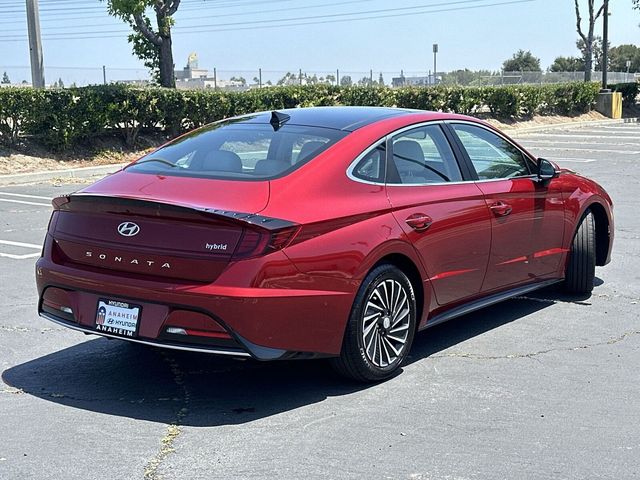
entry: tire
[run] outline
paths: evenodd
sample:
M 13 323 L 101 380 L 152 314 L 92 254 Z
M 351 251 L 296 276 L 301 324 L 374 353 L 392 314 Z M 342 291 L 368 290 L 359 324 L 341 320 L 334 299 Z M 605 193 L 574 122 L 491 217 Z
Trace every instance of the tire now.
M 332 365 L 337 372 L 348 378 L 362 382 L 376 382 L 390 378 L 397 372 L 408 354 L 416 331 L 416 302 L 413 286 L 405 274 L 393 265 L 383 264 L 373 269 L 365 278 L 355 298 L 345 332 L 341 355 L 331 360 Z
M 571 246 L 565 274 L 565 278 L 563 288 L 565 292 L 572 294 L 590 294 L 593 290 L 595 274 L 596 254 L 595 222 L 593 214 L 588 210 L 583 217 L 574 236 Z

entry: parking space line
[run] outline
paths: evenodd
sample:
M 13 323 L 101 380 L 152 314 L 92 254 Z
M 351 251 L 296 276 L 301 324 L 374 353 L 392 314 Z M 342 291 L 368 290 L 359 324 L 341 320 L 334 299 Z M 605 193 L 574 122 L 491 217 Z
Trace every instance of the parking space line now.
M 16 203 L 21 204 L 50 207 L 53 206 L 49 203 L 39 203 L 26 201 L 10 199 L 0 198 L 0 202 Z
M 565 162 L 586 163 L 590 163 L 595 162 L 598 160 L 592 159 L 585 159 L 567 158 L 563 158 L 555 157 L 550 160 L 557 161 Z
M 16 197 L 22 198 L 26 198 L 39 199 L 51 201 L 52 199 L 53 198 L 42 196 L 32 195 L 22 194 L 7 192 L 0 192 L 0 195 Z
M 41 249 L 42 245 L 20 242 L 4 240 L 0 240 L 0 244 L 1 244 L 20 247 L 29 248 Z
M 20 255 L 10 254 L 0 252 L 0 257 L 2 257 L 19 260 L 38 257 L 41 255 L 40 252 L 33 253 Z
M 0 252 L 0 257 L 8 258 L 18 260 L 39 257 L 41 253 L 42 246 L 40 245 L 22 242 L 13 241 L 5 240 L 0 240 L 0 244 L 3 245 L 33 249 L 39 250 L 38 252 L 25 254 L 12 254 Z
M 563 151 L 588 151 L 594 153 L 613 153 L 623 155 L 636 155 L 640 154 L 640 151 L 611 150 L 607 149 L 572 148 L 560 147 L 543 147 L 533 146 L 532 149 L 537 150 Z

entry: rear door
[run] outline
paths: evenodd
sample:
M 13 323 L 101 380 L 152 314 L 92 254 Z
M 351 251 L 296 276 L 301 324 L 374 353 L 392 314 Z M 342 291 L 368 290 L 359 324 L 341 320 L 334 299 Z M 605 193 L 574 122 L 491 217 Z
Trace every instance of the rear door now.
M 535 165 L 520 149 L 505 138 L 482 126 L 475 124 L 450 122 L 450 126 L 457 136 L 470 164 L 477 175 L 477 186 L 483 193 L 491 213 L 492 225 L 492 244 L 489 264 L 482 290 L 487 292 L 536 280 L 556 270 L 562 257 L 562 238 L 564 214 L 561 192 L 552 184 L 543 184 L 536 182 Z
M 409 240 L 414 245 L 420 256 L 434 290 L 438 304 L 444 305 L 461 300 L 479 293 L 484 276 L 490 251 L 491 231 L 490 215 L 482 193 L 475 183 L 469 180 L 467 172 L 460 168 L 450 144 L 441 125 L 436 122 L 404 130 L 391 137 L 387 147 L 389 151 L 386 184 L 387 193 L 393 209 L 393 214 Z

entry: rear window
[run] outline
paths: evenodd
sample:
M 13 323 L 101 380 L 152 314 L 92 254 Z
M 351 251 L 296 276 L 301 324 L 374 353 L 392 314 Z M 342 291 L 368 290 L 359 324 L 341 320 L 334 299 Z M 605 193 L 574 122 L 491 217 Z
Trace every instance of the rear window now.
M 286 175 L 315 157 L 342 138 L 346 136 L 348 132 L 324 128 L 292 125 L 284 125 L 276 131 L 270 124 L 241 124 L 230 121 L 215 124 L 202 128 L 182 137 L 138 160 L 128 170 L 143 173 L 210 178 L 242 180 L 270 179 Z

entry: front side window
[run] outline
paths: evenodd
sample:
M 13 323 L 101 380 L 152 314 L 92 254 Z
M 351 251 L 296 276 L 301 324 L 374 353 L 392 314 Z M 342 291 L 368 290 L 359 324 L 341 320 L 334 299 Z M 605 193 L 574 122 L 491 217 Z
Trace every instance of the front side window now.
M 422 184 L 461 181 L 462 177 L 457 162 L 450 146 L 439 125 L 428 125 L 409 130 L 393 137 L 392 144 L 393 154 L 387 178 L 387 184 Z
M 314 158 L 330 146 L 346 136 L 347 132 L 327 128 L 287 125 L 275 130 L 271 125 L 250 123 L 244 124 L 231 121 L 206 126 L 180 138 L 143 157 L 130 167 L 130 171 L 155 174 L 241 180 L 260 180 L 278 177 L 293 171 Z
M 485 180 L 525 176 L 530 174 L 526 159 L 520 150 L 503 138 L 483 128 L 466 124 L 452 124 L 472 163 L 480 180 Z

